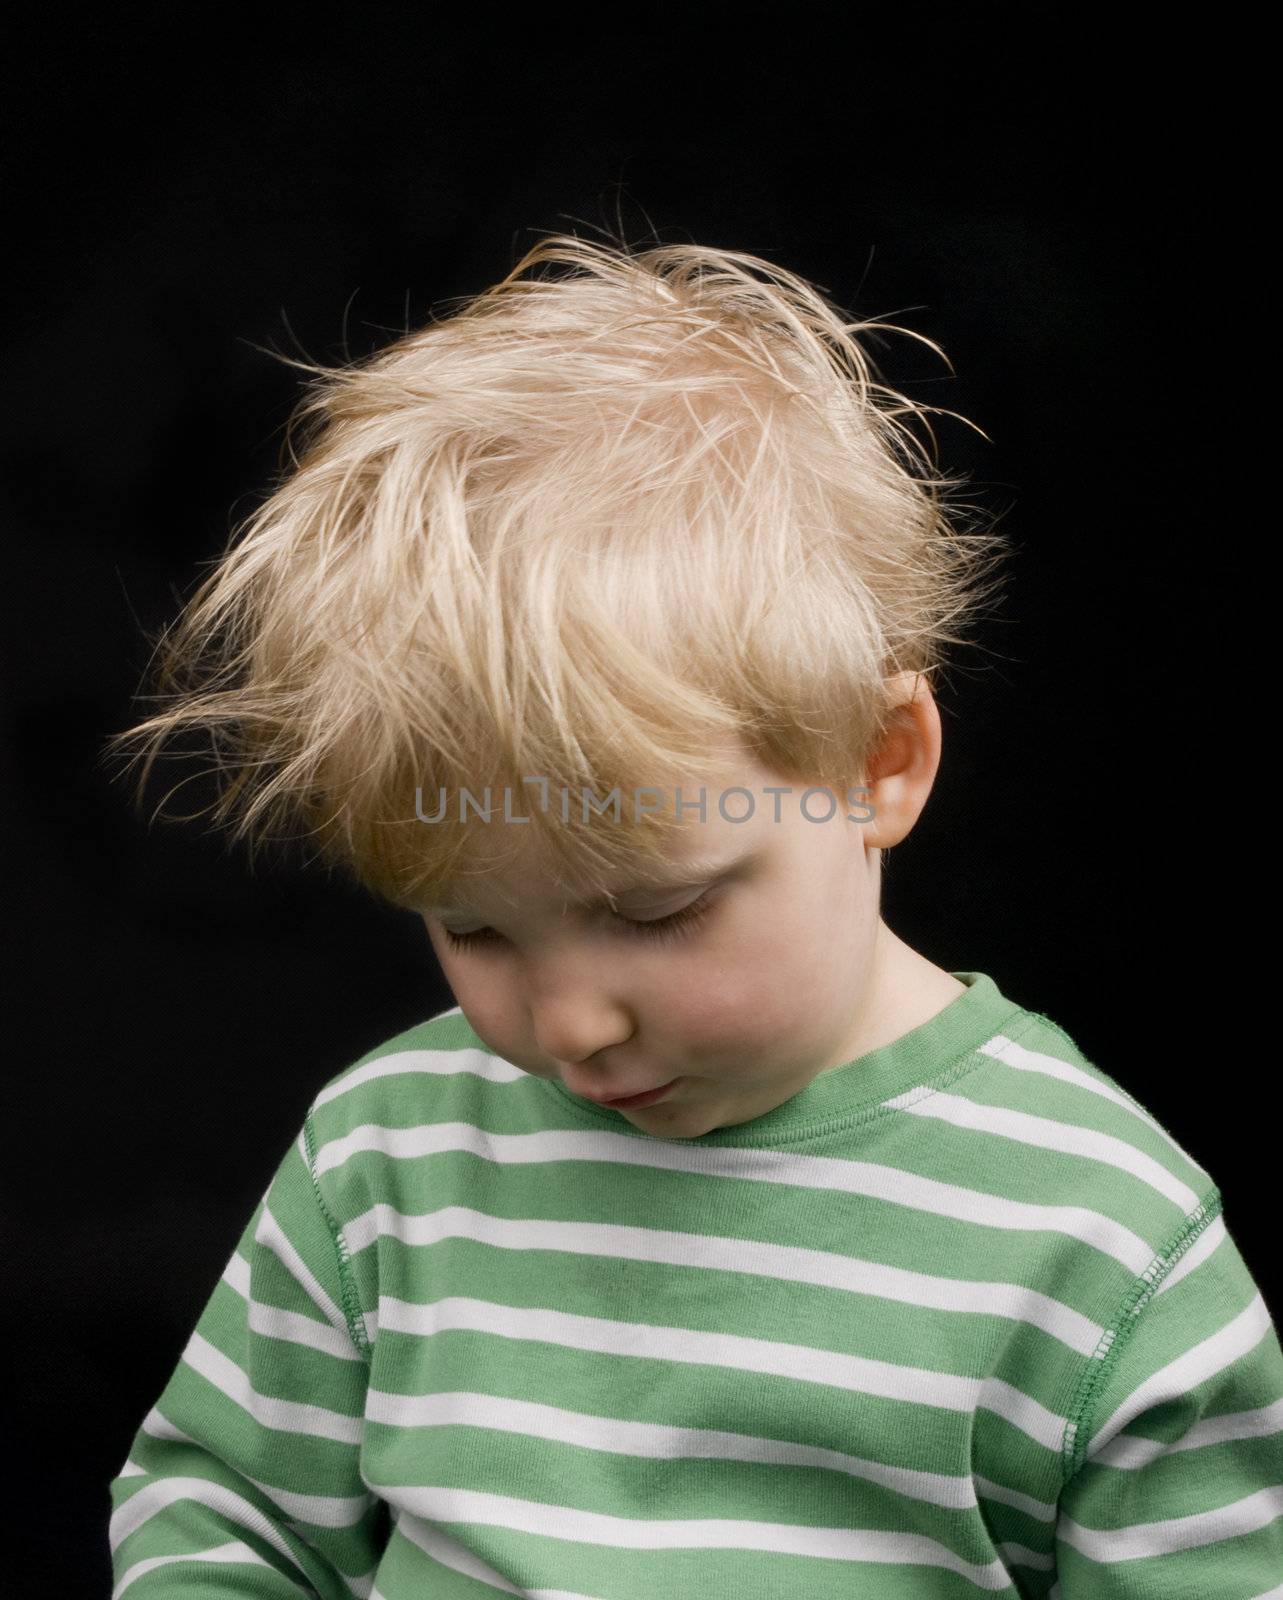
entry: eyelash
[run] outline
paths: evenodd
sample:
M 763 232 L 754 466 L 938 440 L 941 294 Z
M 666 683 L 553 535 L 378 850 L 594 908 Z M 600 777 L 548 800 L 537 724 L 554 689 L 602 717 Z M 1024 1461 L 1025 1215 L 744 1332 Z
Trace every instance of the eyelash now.
M 639 922 L 618 918 L 620 926 L 643 938 L 661 942 L 688 935 L 712 908 L 712 902 L 706 895 L 677 912 L 665 917 L 644 922 Z M 453 949 L 469 949 L 495 942 L 498 937 L 488 928 L 461 935 L 443 927 L 442 932 Z

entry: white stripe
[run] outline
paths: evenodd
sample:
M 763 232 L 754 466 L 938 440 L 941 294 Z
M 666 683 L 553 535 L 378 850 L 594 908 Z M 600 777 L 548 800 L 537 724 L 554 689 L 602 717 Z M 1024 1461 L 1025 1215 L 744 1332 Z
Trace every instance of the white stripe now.
M 241 1541 L 232 1541 L 223 1545 L 199 1551 L 157 1556 L 143 1559 L 128 1567 L 112 1590 L 112 1600 L 118 1600 L 135 1581 L 152 1570 L 180 1562 L 194 1562 L 200 1564 L 248 1564 L 259 1567 L 267 1567 L 277 1577 L 285 1577 L 261 1555 Z M 305 1589 L 285 1579 L 298 1594 L 314 1595 L 315 1591 L 310 1585 Z
M 329 1496 L 287 1490 L 255 1478 L 241 1474 L 292 1519 L 319 1528 L 352 1528 L 359 1524 L 375 1504 L 375 1497 L 370 1493 L 348 1496 Z
M 1283 1486 L 1269 1486 L 1215 1510 L 1110 1530 L 1088 1529 L 1062 1513 L 1057 1525 L 1057 1537 L 1093 1560 L 1102 1563 L 1136 1560 L 1189 1550 L 1256 1532 L 1283 1516 Z
M 288 1514 L 319 1527 L 350 1527 L 358 1523 L 371 1507 L 374 1497 L 368 1494 L 346 1497 L 321 1496 L 288 1491 L 242 1472 L 241 1476 Z M 140 1431 L 153 1439 L 188 1445 L 206 1451 L 207 1445 L 196 1440 L 173 1424 L 159 1409 L 154 1408 L 144 1420 Z
M 1259 1291 L 1245 1308 L 1218 1331 L 1192 1347 L 1137 1386 L 1100 1427 L 1087 1450 L 1086 1458 L 1102 1465 L 1113 1465 L 1112 1453 L 1106 1449 L 1128 1423 L 1152 1408 L 1185 1397 L 1190 1391 L 1230 1367 L 1274 1331 L 1268 1311 Z
M 1105 1098 L 1138 1118 L 1205 1180 L 1205 1187 L 1213 1187 L 1211 1176 L 1173 1137 L 1146 1108 L 1120 1087 L 1058 1057 L 1023 1046 L 999 1034 L 978 1049 L 1018 1070 L 1042 1073 Z
M 399 1535 L 443 1567 L 490 1586 L 504 1594 L 521 1596 L 531 1600 L 597 1600 L 578 1591 L 525 1586 L 518 1587 L 482 1560 L 471 1550 L 436 1526 L 417 1517 L 405 1514 L 399 1518 L 394 1536 Z M 431 1593 L 430 1582 L 426 1592 Z
M 983 1589 L 1009 1589 L 1010 1577 L 1000 1560 L 984 1564 L 968 1563 L 933 1538 L 919 1534 L 710 1518 L 652 1520 L 627 1518 L 513 1497 L 441 1486 L 372 1485 L 378 1492 L 395 1497 L 415 1515 L 435 1523 L 472 1522 L 612 1549 L 675 1550 L 755 1550 L 823 1559 L 938 1567 L 953 1571 Z
M 254 1299 L 251 1293 L 251 1266 L 237 1250 L 233 1255 L 222 1275 L 223 1280 L 247 1302 L 247 1324 L 255 1332 L 264 1336 L 312 1348 L 339 1359 L 364 1364 L 346 1329 L 342 1332 L 328 1323 L 319 1322 L 301 1313 L 287 1311 Z
M 346 1332 L 342 1333 L 303 1314 L 285 1311 L 253 1299 L 249 1304 L 247 1316 L 248 1326 L 257 1334 L 314 1349 L 326 1355 L 358 1365 L 365 1363 Z
M 249 1262 L 236 1249 L 224 1270 L 222 1277 L 244 1300 L 249 1301 L 251 1294 L 251 1268 Z
M 196 1440 L 179 1428 L 157 1408 L 153 1407 L 141 1425 L 140 1432 L 150 1437 L 194 1446 Z
M 931 1405 L 970 1414 L 978 1407 L 993 1411 L 1049 1450 L 1060 1450 L 1066 1419 L 993 1375 L 980 1379 L 837 1353 L 813 1347 L 725 1333 L 583 1316 L 538 1307 L 514 1306 L 464 1297 L 449 1297 L 424 1305 L 382 1296 L 379 1309 L 380 1328 L 424 1338 L 446 1330 L 479 1331 L 510 1339 L 539 1341 L 621 1357 L 706 1364 L 730 1371 L 765 1373 L 916 1404 Z
M 1056 1502 L 1045 1502 L 996 1483 L 973 1471 L 972 1479 L 978 1498 L 984 1500 L 991 1500 L 1011 1506 L 1040 1521 L 1054 1522 L 1057 1512 Z
M 1043 1571 L 1051 1571 L 1055 1565 L 1055 1558 L 1051 1554 L 1034 1550 L 1014 1542 L 1000 1542 L 996 1547 L 1005 1564 L 1026 1566 Z
M 270 1210 L 264 1205 L 254 1237 L 256 1243 L 263 1245 L 275 1255 L 312 1301 L 336 1329 L 346 1333 L 347 1327 L 344 1313 L 309 1268 Z
M 1088 1356 L 1097 1349 L 1105 1328 L 1065 1304 L 1034 1289 L 1006 1282 L 947 1278 L 826 1251 L 760 1240 L 601 1223 L 496 1217 L 463 1206 L 451 1206 L 410 1216 L 380 1202 L 344 1226 L 351 1250 L 366 1248 L 386 1236 L 412 1247 L 430 1246 L 448 1238 L 465 1238 L 497 1248 L 521 1251 L 546 1251 L 659 1263 L 699 1271 L 716 1271 L 798 1283 L 953 1313 L 1004 1317 L 1040 1328 L 1078 1354 Z
M 1101 1464 L 1118 1469 L 1137 1469 L 1145 1466 L 1160 1456 L 1169 1456 L 1187 1450 L 1207 1447 L 1240 1439 L 1270 1437 L 1283 1431 L 1283 1398 L 1265 1407 L 1207 1417 L 1192 1426 L 1177 1439 L 1169 1443 L 1121 1434 L 1095 1459 Z
M 1218 1214 L 1186 1249 L 1177 1262 L 1162 1280 L 1154 1293 L 1154 1299 L 1168 1291 L 1206 1261 L 1229 1237 L 1222 1215 Z M 1143 1299 L 1132 1310 L 1139 1311 L 1143 1305 Z
M 443 1426 L 477 1427 L 566 1443 L 606 1453 L 672 1461 L 700 1460 L 737 1460 L 776 1467 L 793 1466 L 831 1470 L 879 1484 L 896 1493 L 953 1510 L 974 1510 L 978 1499 L 970 1477 L 897 1468 L 832 1449 L 743 1433 L 649 1423 L 568 1410 L 552 1405 L 458 1390 L 416 1396 L 370 1389 L 367 1394 L 366 1420 L 404 1429 Z M 1054 1506 L 1004 1492 L 988 1497 L 1018 1503 L 1044 1520 L 1054 1520 Z
M 1188 1214 L 1200 1205 L 1200 1196 L 1156 1159 L 1125 1140 L 1091 1128 L 1002 1107 L 987 1105 L 941 1091 L 915 1101 L 912 1094 L 883 1102 L 917 1116 L 927 1117 L 1033 1147 L 1091 1159 L 1134 1175 Z
M 502 1058 L 476 1048 L 418 1049 L 398 1051 L 354 1068 L 336 1082 L 326 1086 L 314 1099 L 313 1109 L 327 1104 L 371 1082 L 402 1075 L 446 1076 L 466 1073 L 492 1083 L 506 1084 L 529 1077 L 527 1073 Z M 459 1015 L 457 1010 L 443 1015 Z
M 354 1157 L 374 1151 L 393 1160 L 411 1160 L 461 1150 L 499 1165 L 582 1161 L 688 1172 L 704 1177 L 754 1181 L 866 1196 L 916 1211 L 1010 1231 L 1056 1232 L 1087 1244 L 1119 1261 L 1134 1276 L 1142 1275 L 1154 1260 L 1154 1245 L 1115 1219 L 1085 1207 L 1024 1202 L 928 1178 L 889 1165 L 738 1147 L 697 1147 L 605 1131 L 564 1131 L 523 1134 L 495 1134 L 468 1123 L 452 1122 L 397 1129 L 370 1122 L 324 1144 L 317 1154 L 317 1175 L 339 1168 Z
M 291 1401 L 255 1391 L 243 1369 L 195 1331 L 183 1353 L 182 1361 L 249 1414 L 261 1425 L 277 1431 L 309 1435 L 355 1445 L 361 1441 L 361 1420 L 320 1406 Z
M 207 1507 L 217 1516 L 235 1527 L 254 1534 L 298 1568 L 300 1564 L 276 1523 L 242 1496 L 208 1479 L 197 1476 L 169 1476 L 156 1479 L 136 1491 L 115 1510 L 109 1521 L 109 1545 L 113 1556 L 124 1541 L 153 1517 L 184 1501 L 190 1501 Z

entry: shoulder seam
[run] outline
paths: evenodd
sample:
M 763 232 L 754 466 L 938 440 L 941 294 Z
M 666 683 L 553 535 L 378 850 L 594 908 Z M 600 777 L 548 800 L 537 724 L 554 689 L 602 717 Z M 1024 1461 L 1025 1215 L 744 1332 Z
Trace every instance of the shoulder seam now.
M 1019 1034 L 1033 1032 L 1039 1022 L 1048 1024 L 1077 1052 L 1077 1048 L 1069 1037 L 1048 1018 L 1023 1006 L 1019 1006 L 1017 1010 L 1000 1031 L 1013 1038 Z M 1013 1022 L 1018 1024 L 1014 1029 L 1009 1025 Z
M 371 1363 L 372 1354 L 356 1285 L 351 1273 L 348 1250 L 340 1227 L 325 1203 L 316 1169 L 316 1141 L 313 1125 L 313 1114 L 316 1108 L 314 1103 L 309 1109 L 304 1120 L 304 1137 L 309 1173 L 318 1207 L 325 1220 L 334 1246 L 343 1308 L 350 1340 L 367 1365 Z
M 1199 1206 L 1186 1217 L 1172 1239 L 1129 1288 L 1096 1349 L 1087 1359 L 1078 1386 L 1078 1396 L 1067 1422 L 1062 1442 L 1062 1488 L 1083 1465 L 1095 1418 L 1094 1409 L 1108 1377 L 1157 1290 L 1192 1245 L 1223 1211 L 1221 1190 L 1214 1188 Z
M 1053 1019 L 1040 1012 L 1032 1012 L 1031 1014 L 1053 1031 L 1067 1045 L 1074 1056 L 1093 1067 L 1097 1071 L 1101 1070 L 1086 1054 L 1072 1037 L 1068 1034 L 1064 1028 Z
M 1073 1056 L 1121 1092 L 1128 1102 L 1139 1112 L 1148 1117 L 1152 1116 L 1148 1109 L 1127 1089 L 1126 1085 L 1102 1069 L 1055 1020 L 1041 1013 L 1032 1013 L 1064 1042 Z M 1192 1158 L 1185 1156 L 1193 1165 Z

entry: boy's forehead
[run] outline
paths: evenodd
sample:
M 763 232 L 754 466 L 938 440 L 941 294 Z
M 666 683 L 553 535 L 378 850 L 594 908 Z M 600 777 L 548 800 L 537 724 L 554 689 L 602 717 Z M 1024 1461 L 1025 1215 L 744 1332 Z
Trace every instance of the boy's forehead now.
M 475 888 L 472 893 L 462 886 L 443 900 L 423 907 L 430 914 L 470 914 L 481 901 L 498 900 L 510 906 L 543 904 L 555 911 L 610 909 L 611 898 L 620 899 L 633 894 L 652 894 L 694 886 L 727 869 L 737 854 L 724 847 L 720 850 L 706 849 L 681 860 L 650 868 L 640 868 L 610 886 L 610 891 L 582 896 L 559 894 L 529 873 L 516 878 L 511 873 L 496 873 L 472 879 Z
M 422 907 L 428 915 L 484 916 L 483 907 L 546 909 L 553 912 L 612 910 L 612 902 L 634 895 L 650 897 L 703 884 L 751 857 L 761 856 L 770 835 L 780 830 L 763 827 L 772 805 L 761 786 L 785 782 L 753 758 L 738 739 L 715 740 L 701 770 L 696 770 L 682 787 L 685 804 L 693 808 L 672 843 L 666 860 L 639 863 L 623 872 L 604 891 L 577 893 L 560 884 L 546 857 L 537 853 L 526 859 L 520 850 L 490 872 L 482 866 L 445 888 L 440 902 Z M 719 810 L 720 796 L 729 786 L 739 791 L 727 820 Z M 755 820 L 742 822 L 744 789 L 754 793 Z M 704 797 L 704 816 L 695 809 L 701 791 Z

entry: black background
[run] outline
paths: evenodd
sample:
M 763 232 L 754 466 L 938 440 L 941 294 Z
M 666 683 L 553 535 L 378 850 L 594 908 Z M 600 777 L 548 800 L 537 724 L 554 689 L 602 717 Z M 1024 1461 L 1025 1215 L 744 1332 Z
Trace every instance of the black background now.
M 888 317 L 940 342 L 955 370 L 902 336 L 874 353 L 887 382 L 978 423 L 935 422 L 943 468 L 964 473 L 1013 543 L 1004 597 L 940 691 L 945 751 L 936 789 L 914 836 L 894 852 L 883 908 L 893 930 L 944 968 L 989 972 L 1010 997 L 1055 1019 L 1211 1172 L 1225 1194 L 1225 1217 L 1272 1308 L 1283 1309 L 1273 1232 L 1271 1050 L 1259 1020 L 1274 991 L 1254 915 L 1259 866 L 1244 848 L 1260 739 L 1255 683 L 1241 666 L 1241 592 L 1257 511 L 1257 452 L 1234 409 L 1253 361 L 1237 183 L 1249 44 L 1078 7 L 806 8 L 740 6 L 523 17 L 428 8 L 271 9 L 240 28 L 220 9 L 141 7 L 15 21 L 3 88 L 6 265 L 4 391 L 5 789 L 13 1036 L 5 1207 L 9 1386 L 21 1413 L 8 1450 L 33 1498 L 7 1548 L 39 1562 L 25 1594 L 107 1595 L 107 1491 L 317 1087 L 381 1040 L 452 1003 L 419 924 L 298 866 L 254 866 L 201 823 L 149 825 L 99 759 L 105 739 L 132 723 L 149 648 L 274 471 L 301 376 L 253 346 L 332 361 L 374 351 L 447 297 L 479 293 L 547 231 L 611 227 L 755 253 L 810 278 L 851 315 Z M 168 808 L 193 811 L 211 795 L 191 781 Z

